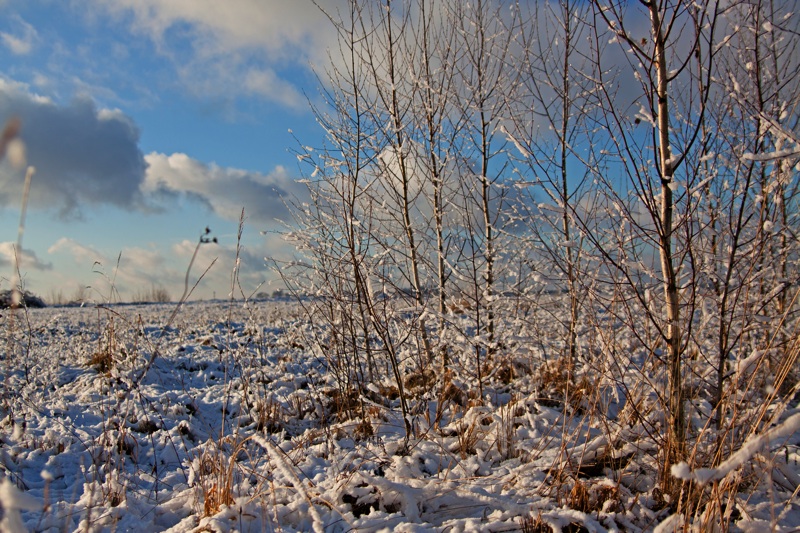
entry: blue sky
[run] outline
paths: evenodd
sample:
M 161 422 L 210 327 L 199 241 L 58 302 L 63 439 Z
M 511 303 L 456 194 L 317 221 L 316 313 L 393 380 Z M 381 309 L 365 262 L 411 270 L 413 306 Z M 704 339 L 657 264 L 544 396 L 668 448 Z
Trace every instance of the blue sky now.
M 319 9 L 309 0 L 62 0 L 0 0 L 0 121 L 19 115 L 29 164 L 35 166 L 20 269 L 26 288 L 45 297 L 60 290 L 67 298 L 86 285 L 92 297 L 101 301 L 111 295 L 110 278 L 124 299 L 152 285 L 165 287 L 176 298 L 182 293 L 184 273 L 201 232 L 208 225 L 220 243 L 201 247 L 195 274 L 217 257 L 216 264 L 194 297 L 224 297 L 229 293 L 239 211 L 246 210 L 241 269 L 242 287 L 247 293 L 273 277 L 263 257 L 289 254 L 276 232 L 280 227 L 275 218 L 288 218 L 280 196 L 303 195 L 289 129 L 305 144 L 317 145 L 322 137 L 305 100 L 317 95 L 317 82 L 310 65 L 325 65 L 325 51 L 335 38 Z M 0 288 L 8 288 L 13 278 L 13 246 L 16 240 L 24 171 L 4 162 L 0 169 Z M 276 285 L 266 285 L 261 290 L 272 291 Z

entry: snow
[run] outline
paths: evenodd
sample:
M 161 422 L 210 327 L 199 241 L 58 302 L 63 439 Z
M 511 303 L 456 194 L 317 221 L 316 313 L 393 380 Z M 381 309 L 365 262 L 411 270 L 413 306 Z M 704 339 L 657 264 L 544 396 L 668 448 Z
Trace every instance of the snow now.
M 39 501 L 33 497 L 20 491 L 8 478 L 4 478 L 0 483 L 0 503 L 4 512 L 0 525 L 0 531 L 11 533 L 18 533 L 26 531 L 20 512 L 26 510 L 38 510 L 41 506 Z
M 556 214 L 560 214 L 563 215 L 565 211 L 563 208 L 555 205 L 544 203 L 539 203 L 537 207 L 540 211 L 549 212 Z
M 671 515 L 657 526 L 653 531 L 653 533 L 671 533 L 681 531 L 683 527 L 683 515 L 678 514 Z
M 766 162 L 789 158 L 800 155 L 800 148 L 794 146 L 789 148 L 758 154 L 748 152 L 743 154 L 741 158 L 745 161 Z
M 508 140 L 512 142 L 519 153 L 523 158 L 530 158 L 531 154 L 519 141 L 513 134 L 508 131 L 504 124 L 499 124 L 499 130 Z
M 671 472 L 674 477 L 685 480 L 693 480 L 699 483 L 704 484 L 722 479 L 751 459 L 765 447 L 772 443 L 781 443 L 785 439 L 800 431 L 800 413 L 796 413 L 779 425 L 760 435 L 754 435 L 747 439 L 740 449 L 715 468 L 702 468 L 692 471 L 687 464 L 682 462 L 672 467 Z
M 337 415 L 335 404 L 343 399 L 328 366 L 330 354 L 312 340 L 316 334 L 299 304 L 282 301 L 190 303 L 166 329 L 174 304 L 32 309 L 27 312 L 31 334 L 4 323 L 9 345 L 0 392 L 0 531 L 327 531 L 516 531 L 523 517 L 539 517 L 554 530 L 623 531 L 672 531 L 683 526 L 685 518 L 658 506 L 654 491 L 659 442 L 648 437 L 665 420 L 653 394 L 640 393 L 644 355 L 629 343 L 630 360 L 614 360 L 611 380 L 599 375 L 595 366 L 570 370 L 583 397 L 565 402 L 560 380 L 540 378 L 567 372 L 530 329 L 504 330 L 507 372 L 496 366 L 485 378 L 483 402 L 467 395 L 475 346 L 486 341 L 457 316 L 451 316 L 452 386 L 464 398 L 442 401 L 434 390 L 409 390 L 409 417 L 414 433 L 406 436 L 398 401 L 389 393 L 395 382 L 384 377 L 364 386 L 355 396 L 367 413 L 367 422 Z M 691 468 L 684 462 L 672 467 L 673 476 L 706 484 L 743 470 L 755 455 L 771 455 L 773 485 L 756 484 L 736 505 L 744 510 L 738 530 L 770 523 L 773 509 L 785 524 L 800 526 L 800 507 L 790 499 L 800 479 L 795 435 L 800 429 L 800 413 L 789 410 L 771 428 L 747 440 L 715 469 Z M 739 378 L 756 373 L 755 352 L 734 367 Z M 586 487 L 587 500 L 579 506 L 567 496 L 576 485 Z M 553 309 L 542 299 L 543 318 L 553 320 Z M 413 373 L 416 354 L 408 355 L 405 370 Z M 140 381 L 141 369 L 153 360 Z

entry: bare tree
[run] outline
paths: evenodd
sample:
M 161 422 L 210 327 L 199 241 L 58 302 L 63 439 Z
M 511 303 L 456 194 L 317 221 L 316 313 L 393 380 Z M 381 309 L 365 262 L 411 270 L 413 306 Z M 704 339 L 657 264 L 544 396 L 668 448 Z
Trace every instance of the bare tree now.
M 290 233 L 304 259 L 281 271 L 289 286 L 300 296 L 309 294 L 315 297 L 307 306 L 311 320 L 322 327 L 317 344 L 328 360 L 340 386 L 340 397 L 345 398 L 358 393 L 367 381 L 374 382 L 378 354 L 385 354 L 393 371 L 404 417 L 408 410 L 397 350 L 397 341 L 390 333 L 385 309 L 372 284 L 385 276 L 384 264 L 375 258 L 381 224 L 380 205 L 371 194 L 376 179 L 375 142 L 377 125 L 372 114 L 376 101 L 372 75 L 364 64 L 365 51 L 364 33 L 370 31 L 371 20 L 358 2 L 350 2 L 346 13 L 328 14 L 339 35 L 339 54 L 331 56 L 330 66 L 321 82 L 326 108 L 313 107 L 317 120 L 325 130 L 329 144 L 318 150 L 300 144 L 298 159 L 310 167 L 308 183 L 311 201 L 295 209 L 295 230 Z
M 726 38 L 714 71 L 719 84 L 715 93 L 713 109 L 703 133 L 702 171 L 704 176 L 703 198 L 709 222 L 697 239 L 705 244 L 702 262 L 707 282 L 713 286 L 716 309 L 716 345 L 714 394 L 712 400 L 716 413 L 715 425 L 721 430 L 729 407 L 726 401 L 726 380 L 731 377 L 730 364 L 736 353 L 743 350 L 744 358 L 769 342 L 772 349 L 764 353 L 779 353 L 790 337 L 785 330 L 789 311 L 789 279 L 797 257 L 796 220 L 792 215 L 797 209 L 798 178 L 791 168 L 798 159 L 796 131 L 800 120 L 797 103 L 800 98 L 800 77 L 797 57 L 793 52 L 798 32 L 789 12 L 790 5 L 784 2 L 757 1 L 734 4 L 726 12 Z M 722 447 L 717 450 L 717 460 L 721 460 Z
M 496 350 L 496 334 L 495 299 L 497 295 L 500 226 L 504 223 L 510 165 L 506 149 L 507 140 L 497 132 L 507 110 L 508 100 L 515 78 L 510 66 L 513 40 L 518 26 L 518 14 L 516 10 L 507 15 L 489 1 L 480 0 L 466 5 L 458 2 L 451 3 L 451 20 L 458 22 L 456 45 L 460 52 L 456 65 L 456 105 L 464 121 L 462 150 L 460 166 L 463 194 L 464 226 L 468 241 L 465 248 L 468 252 L 467 277 L 473 279 L 471 290 L 475 306 L 477 329 L 485 335 L 484 346 L 475 345 L 477 375 L 482 395 L 481 354 L 484 350 L 489 356 Z M 480 219 L 474 219 L 476 206 Z
M 411 51 L 418 58 L 411 66 L 410 75 L 415 85 L 415 109 L 413 117 L 418 163 L 429 186 L 426 195 L 432 211 L 431 216 L 435 242 L 435 268 L 439 332 L 444 328 L 444 316 L 447 311 L 449 286 L 448 243 L 446 214 L 451 206 L 446 194 L 452 192 L 454 179 L 453 164 L 461 127 L 458 116 L 453 113 L 452 97 L 454 93 L 455 27 L 447 18 L 448 14 L 442 3 L 435 0 L 418 0 L 416 5 L 418 12 L 418 21 L 412 28 Z M 444 345 L 441 349 L 441 370 L 443 376 L 447 365 L 447 349 Z
M 648 318 L 657 328 L 667 348 L 669 430 L 667 466 L 686 454 L 686 420 L 683 389 L 682 360 L 688 338 L 683 327 L 691 321 L 681 317 L 681 271 L 690 243 L 678 241 L 679 229 L 690 214 L 674 195 L 679 188 L 678 172 L 699 138 L 709 96 L 709 81 L 717 16 L 715 7 L 684 2 L 667 3 L 640 0 L 640 11 L 628 12 L 616 3 L 595 2 L 595 15 L 604 22 L 611 36 L 622 45 L 627 63 L 626 83 L 632 78 L 637 83 L 640 96 L 631 98 L 629 105 L 640 106 L 635 120 L 625 112 L 623 94 L 613 94 L 603 87 L 604 127 L 610 139 L 616 166 L 625 178 L 636 207 L 625 208 L 625 216 L 646 244 L 651 245 L 659 257 L 659 281 L 663 294 L 663 311 L 655 310 L 644 300 L 644 308 L 649 309 Z M 700 73 L 690 69 L 696 52 L 702 55 L 704 67 Z M 620 186 L 608 182 L 613 199 L 622 200 Z M 684 174 L 681 181 L 691 187 L 697 177 Z M 702 91 L 697 91 L 693 79 L 705 78 Z M 665 468 L 661 482 L 670 483 L 669 471 Z M 640 209 L 646 213 L 645 220 L 634 214 Z M 626 265 L 617 261 L 617 266 L 626 270 Z M 680 205 L 683 210 L 676 215 L 675 208 Z
M 575 361 L 580 302 L 584 293 L 581 287 L 581 238 L 573 226 L 571 211 L 579 208 L 588 173 L 585 165 L 580 164 L 580 156 L 571 153 L 587 136 L 586 127 L 594 105 L 591 101 L 595 88 L 590 70 L 592 66 L 584 41 L 588 34 L 584 21 L 589 18 L 591 8 L 587 3 L 563 0 L 557 3 L 536 4 L 517 39 L 525 55 L 520 60 L 519 78 L 505 132 L 518 151 L 523 167 L 528 167 L 532 179 L 526 188 L 542 195 L 538 203 L 534 199 L 521 206 L 532 208 L 525 217 L 540 252 L 548 257 L 548 271 L 553 272 L 546 281 L 567 292 L 569 299 L 569 308 L 566 339 L 566 354 L 571 361 Z

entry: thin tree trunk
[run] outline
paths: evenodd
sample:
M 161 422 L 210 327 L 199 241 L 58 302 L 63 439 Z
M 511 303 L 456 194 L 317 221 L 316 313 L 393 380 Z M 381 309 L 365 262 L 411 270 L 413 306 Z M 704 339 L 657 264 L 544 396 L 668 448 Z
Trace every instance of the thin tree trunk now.
M 570 50 L 572 33 L 571 28 L 571 11 L 569 2 L 563 5 L 564 31 L 564 50 L 562 98 L 562 119 L 559 146 L 561 154 L 560 168 L 561 172 L 561 197 L 563 213 L 562 223 L 564 236 L 566 243 L 567 275 L 570 304 L 570 321 L 568 327 L 568 355 L 571 363 L 575 363 L 576 352 L 578 309 L 578 299 L 574 267 L 574 261 L 572 248 L 570 244 L 571 238 L 569 212 L 567 208 L 569 197 L 567 165 L 569 124 L 571 103 L 570 92 Z
M 402 210 L 403 222 L 410 260 L 411 280 L 413 285 L 414 299 L 421 315 L 424 307 L 424 298 L 419 270 L 420 261 L 411 217 L 410 178 L 406 159 L 402 119 L 400 115 L 395 67 L 395 47 L 392 29 L 391 8 L 392 0 L 386 0 L 386 20 L 388 45 L 388 63 L 391 98 L 389 113 L 393 122 L 394 145 L 399 166 L 402 191 Z M 424 352 L 428 362 L 434 360 L 424 318 L 418 318 L 418 324 Z
M 666 311 L 668 354 L 668 372 L 671 439 L 670 445 L 674 460 L 682 458 L 685 450 L 686 428 L 683 402 L 681 360 L 682 338 L 679 320 L 680 316 L 680 302 L 672 248 L 673 218 L 673 174 L 675 165 L 670 150 L 668 76 L 666 60 L 665 40 L 657 4 L 650 1 L 649 7 L 655 47 L 657 82 L 656 90 L 658 121 L 658 148 L 660 163 L 661 191 L 659 245 L 659 251 L 666 304 Z

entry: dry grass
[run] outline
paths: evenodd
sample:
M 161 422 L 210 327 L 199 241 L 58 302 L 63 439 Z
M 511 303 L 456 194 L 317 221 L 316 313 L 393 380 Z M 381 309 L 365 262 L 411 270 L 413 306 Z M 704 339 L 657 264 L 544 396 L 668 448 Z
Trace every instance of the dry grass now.
M 161 286 L 152 285 L 147 289 L 140 289 L 134 292 L 131 297 L 131 302 L 140 303 L 167 303 L 172 301 L 171 297 L 167 289 Z
M 478 418 L 473 418 L 469 423 L 462 420 L 456 423 L 458 447 L 458 453 L 462 460 L 466 460 L 468 456 L 476 454 L 476 444 L 485 437 L 485 430 L 479 422 Z
M 209 440 L 200 452 L 196 454 L 192 464 L 192 472 L 194 485 L 198 492 L 198 500 L 202 502 L 202 510 L 203 516 L 212 516 L 216 514 L 225 506 L 229 506 L 233 504 L 237 495 L 237 487 L 240 486 L 243 474 L 239 461 L 249 457 L 246 445 L 250 438 L 240 439 L 233 435 L 229 435 L 216 440 Z
M 524 515 L 519 518 L 520 526 L 522 533 L 552 533 L 553 529 L 543 521 L 541 513 L 538 513 L 535 517 L 531 515 Z
M 282 405 L 270 397 L 265 399 L 263 398 L 256 401 L 254 407 L 251 411 L 251 415 L 256 425 L 256 430 L 260 432 L 275 433 L 279 432 L 284 426 L 284 415 Z
M 539 388 L 540 403 L 554 407 L 560 407 L 566 402 L 574 413 L 582 413 L 589 405 L 589 399 L 595 391 L 595 387 L 586 374 L 578 376 L 576 364 L 568 358 L 563 356 L 551 361 L 547 361 L 535 372 L 536 382 Z
M 460 370 L 448 368 L 442 377 L 427 369 L 410 372 L 401 381 L 420 413 L 430 416 L 427 401 L 437 401 L 436 419 L 427 423 L 433 429 L 442 421 L 450 424 L 449 451 L 463 461 L 481 451 L 498 452 L 501 462 L 520 457 L 517 429 L 528 412 L 516 392 L 519 383 L 531 388 L 533 403 L 549 407 L 559 416 L 541 437 L 541 449 L 558 446 L 561 453 L 548 474 L 546 496 L 559 505 L 590 515 L 622 512 L 647 497 L 651 511 L 667 508 L 682 513 L 695 528 L 728 527 L 739 518 L 743 493 L 754 490 L 765 481 L 764 472 L 779 472 L 776 466 L 781 460 L 770 449 L 754 457 L 753 461 L 720 481 L 704 486 L 673 479 L 669 472 L 672 456 L 659 423 L 659 400 L 654 398 L 658 382 L 642 369 L 642 381 L 625 390 L 626 402 L 615 420 L 610 418 L 601 394 L 602 380 L 624 387 L 629 384 L 610 370 L 561 357 L 544 363 L 537 369 L 511 363 L 511 355 L 499 354 L 484 383 L 506 394 L 504 403 L 480 397 L 453 376 Z M 797 368 L 800 345 L 799 336 L 777 360 L 768 348 L 750 380 L 730 380 L 723 401 L 730 406 L 723 430 L 717 434 L 711 423 L 692 434 L 691 467 L 715 467 L 751 437 L 772 426 L 798 391 Z M 248 485 L 250 477 L 267 478 L 263 471 L 256 473 L 248 445 L 249 439 L 224 426 L 218 436 L 195 449 L 191 470 L 200 514 L 212 517 L 244 495 L 253 498 L 261 489 Z M 308 448 L 335 438 L 326 430 L 331 419 L 342 422 L 358 419 L 346 432 L 358 442 L 381 440 L 373 422 L 397 410 L 398 386 L 375 384 L 368 389 L 331 387 L 313 391 L 312 396 L 323 408 L 318 427 L 293 439 L 298 455 Z M 118 426 L 105 432 L 95 461 L 111 474 L 94 480 L 100 506 L 119 507 L 127 497 L 123 461 L 135 461 L 139 437 Z M 87 363 L 106 377 L 121 365 L 139 362 L 136 344 L 126 343 L 126 331 L 139 331 L 109 309 L 98 308 L 98 314 L 106 313 L 96 347 Z M 288 399 L 288 406 L 266 393 L 267 385 L 258 398 L 247 403 L 256 432 L 278 433 L 288 424 L 314 410 Z M 619 482 L 628 460 L 640 465 L 645 475 L 656 474 L 672 482 L 640 494 Z M 574 452 L 579 443 L 590 442 L 590 431 L 600 431 L 608 440 L 604 448 L 587 457 Z M 546 514 L 520 516 L 520 527 L 524 532 L 552 531 Z M 765 395 L 759 388 L 768 369 L 775 377 Z M 620 454 L 623 444 L 646 450 Z M 142 434 L 157 431 L 158 427 L 140 426 Z M 563 530 L 579 530 L 572 523 Z M 242 357 L 236 364 L 248 364 Z M 429 434 L 414 435 L 423 440 Z M 757 397 L 763 404 L 752 403 Z M 468 374 L 461 369 L 460 378 Z
M 114 368 L 116 359 L 120 351 L 120 345 L 117 334 L 114 318 L 110 317 L 108 321 L 106 329 L 102 332 L 98 339 L 98 346 L 96 350 L 87 362 L 88 365 L 94 368 L 101 374 L 107 374 Z

